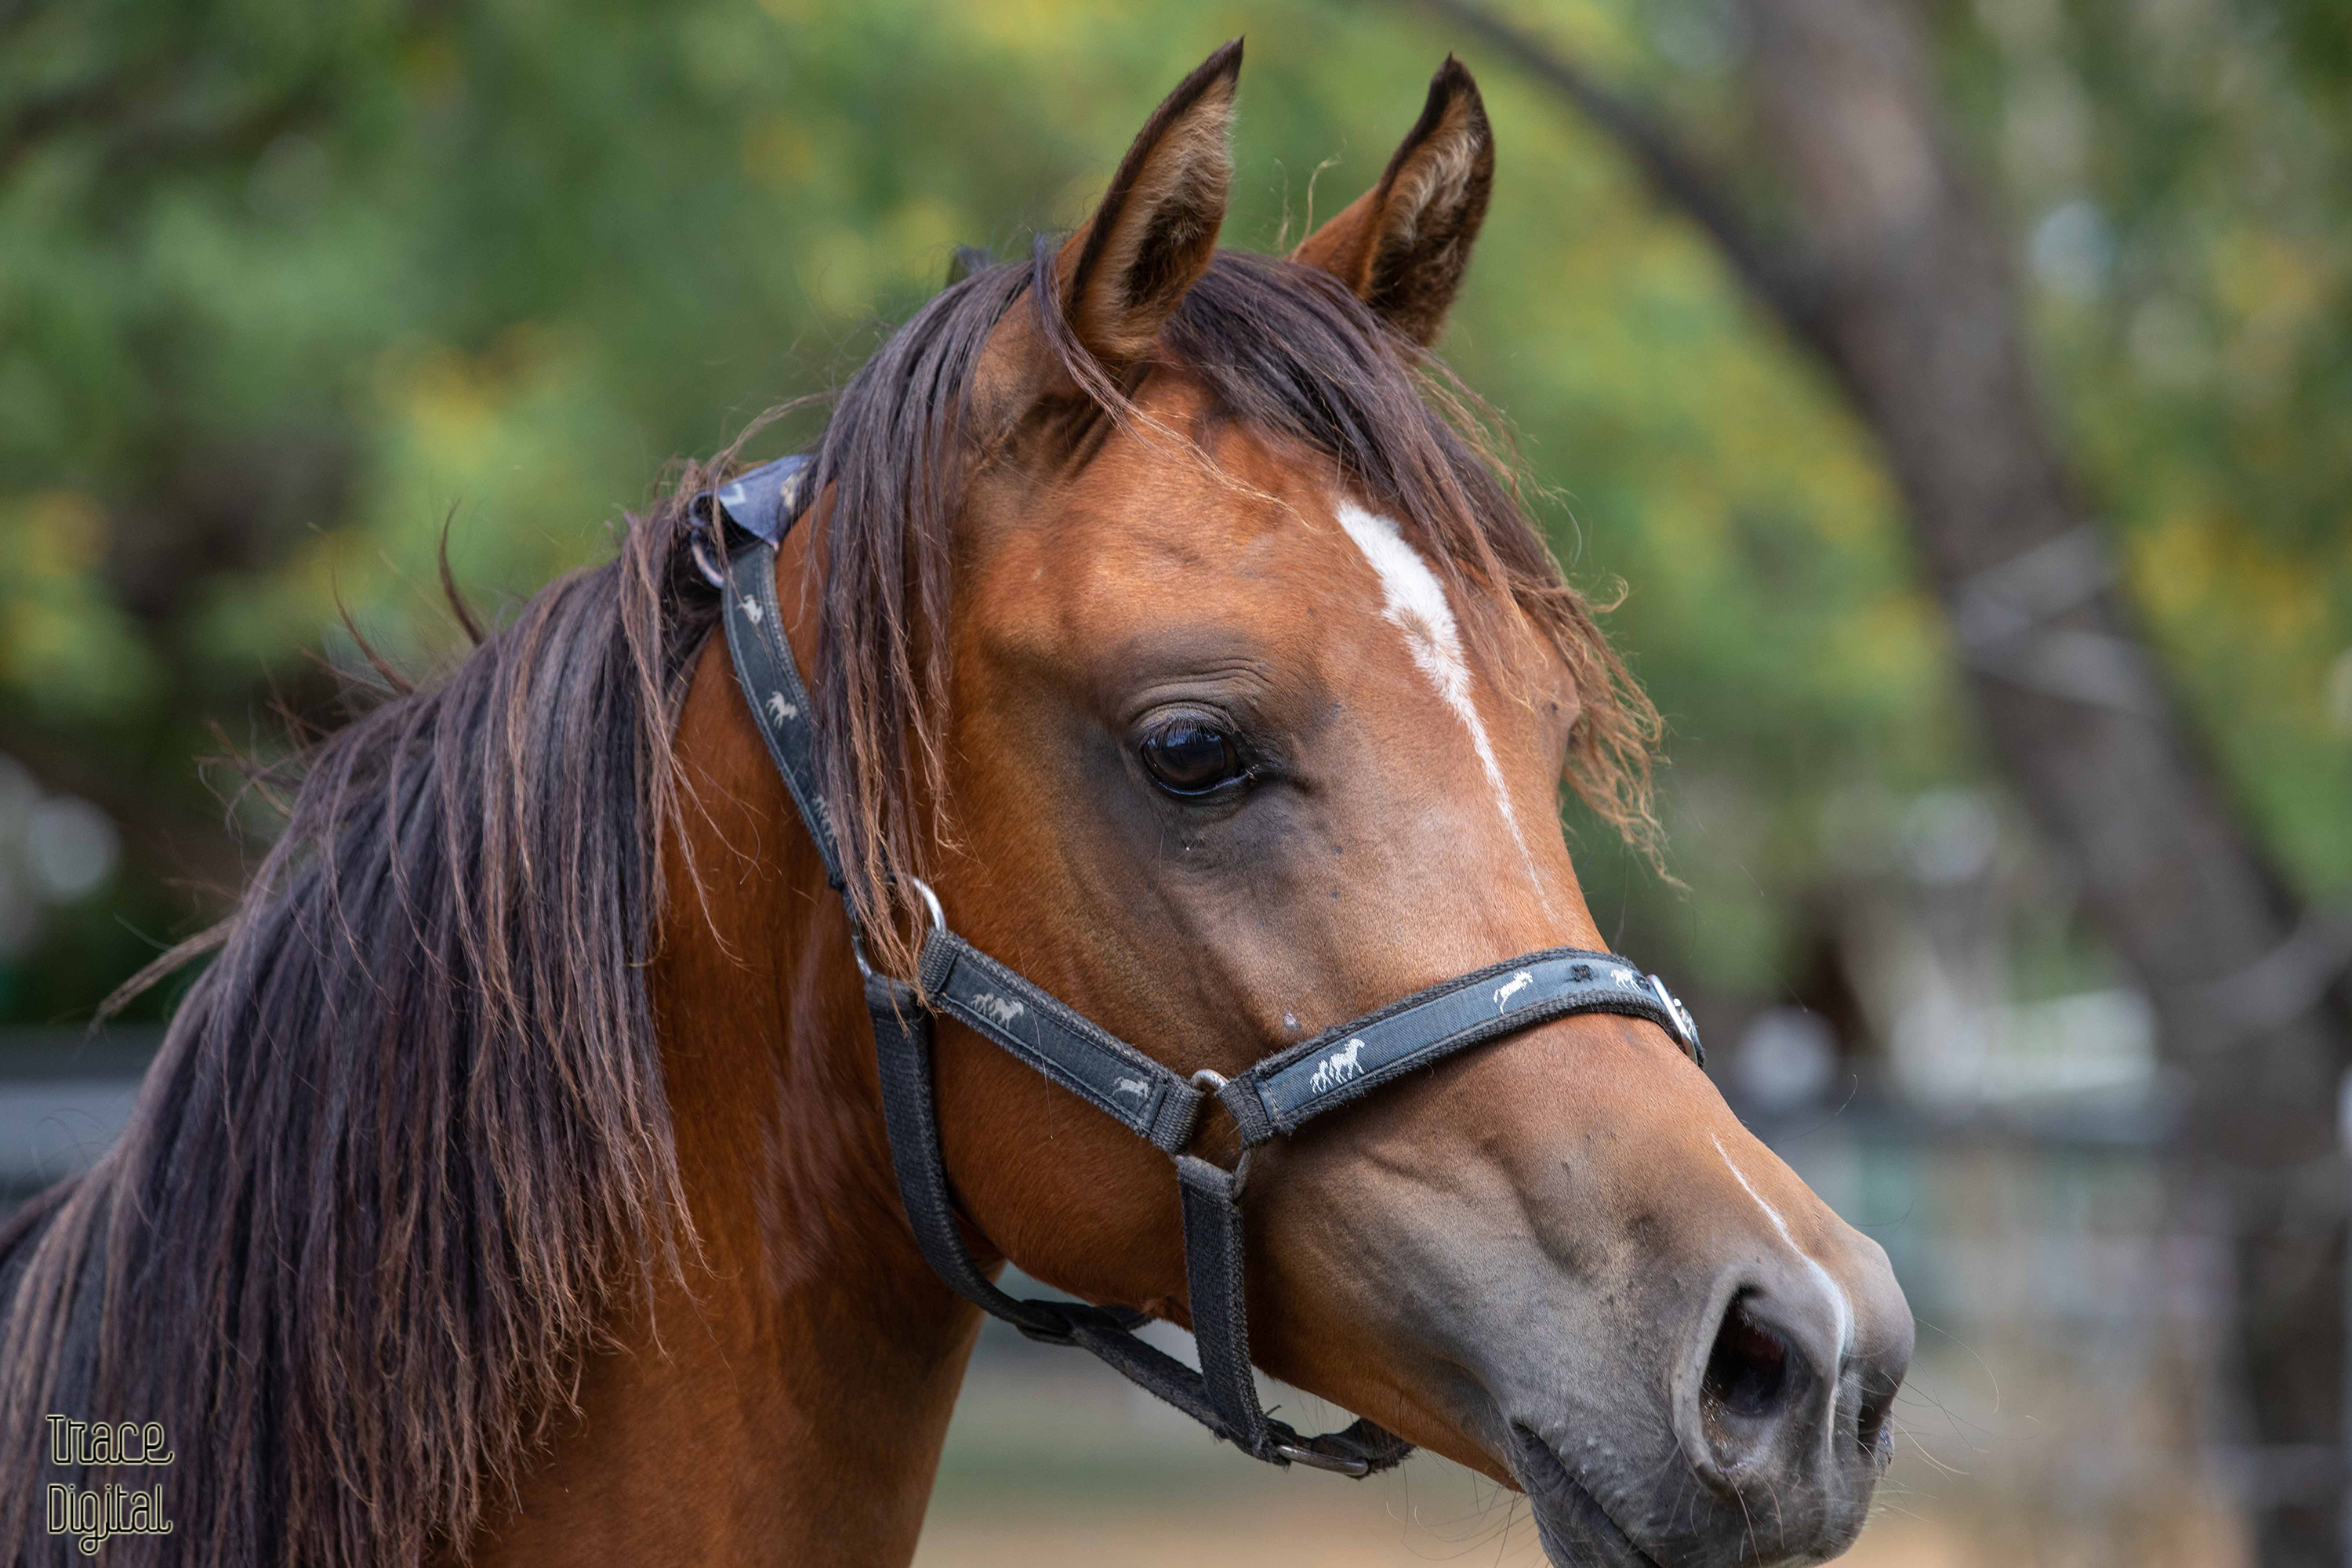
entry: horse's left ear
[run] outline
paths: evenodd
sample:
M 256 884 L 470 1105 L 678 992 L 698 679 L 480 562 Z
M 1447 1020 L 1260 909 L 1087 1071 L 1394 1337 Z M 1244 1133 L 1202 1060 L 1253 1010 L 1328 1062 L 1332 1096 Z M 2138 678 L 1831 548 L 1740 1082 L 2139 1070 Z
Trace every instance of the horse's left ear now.
M 1056 259 L 1066 316 L 1081 342 L 1105 365 L 1118 370 L 1143 357 L 1188 290 L 1209 266 L 1225 210 L 1233 166 L 1229 140 L 1243 45 L 1237 38 L 1217 50 L 1168 95 L 1136 139 L 1093 216 L 1066 242 Z
M 1450 55 L 1433 79 L 1423 116 L 1397 150 L 1377 185 L 1308 237 L 1293 253 L 1291 259 L 1332 273 L 1406 336 L 1425 346 L 1434 341 L 1458 289 L 1488 203 L 1494 173 L 1494 138 L 1472 75 Z

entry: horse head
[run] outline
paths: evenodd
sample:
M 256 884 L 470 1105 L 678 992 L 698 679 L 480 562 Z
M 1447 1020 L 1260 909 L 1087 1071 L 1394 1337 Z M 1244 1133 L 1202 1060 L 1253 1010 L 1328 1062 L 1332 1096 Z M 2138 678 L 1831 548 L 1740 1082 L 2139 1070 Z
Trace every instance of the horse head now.
M 839 818 L 863 824 L 852 889 L 883 921 L 898 877 L 920 871 L 970 939 L 1177 1071 L 1225 1073 L 1438 981 L 1542 947 L 1601 948 L 1555 810 L 1562 776 L 1629 829 L 1643 824 L 1649 710 L 1494 467 L 1422 391 L 1440 375 L 1431 352 L 1486 210 L 1494 166 L 1491 132 L 1470 74 L 1449 58 L 1379 183 L 1279 261 L 1220 252 L 1239 46 L 1200 67 L 1150 117 L 1091 216 L 1066 243 L 955 283 L 853 383 L 820 449 L 808 538 L 784 563 L 784 595 L 807 605 Z M 1249 1310 L 1261 1367 L 1527 1493 L 1557 1559 L 1678 1565 L 1819 1559 L 1853 1541 L 1892 1444 L 1886 1415 L 1912 1349 L 1913 1323 L 1885 1259 L 1739 1124 L 1704 1075 L 1654 1024 L 1591 1014 L 1546 1023 L 1456 1057 L 1264 1152 L 1250 1176 Z M 936 1074 L 948 1164 L 965 1215 L 985 1248 L 1081 1297 L 1189 1321 L 1174 1188 L 1158 1153 L 971 1032 L 948 1028 Z M 1211 1120 L 1201 1144 L 1231 1152 L 1231 1130 Z

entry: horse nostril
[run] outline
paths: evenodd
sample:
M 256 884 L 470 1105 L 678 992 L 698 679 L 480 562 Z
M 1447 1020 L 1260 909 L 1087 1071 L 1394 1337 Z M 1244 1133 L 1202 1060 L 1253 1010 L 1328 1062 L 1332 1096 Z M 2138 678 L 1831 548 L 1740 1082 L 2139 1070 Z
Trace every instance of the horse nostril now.
M 1857 1415 L 1856 1439 L 1859 1448 L 1866 1458 L 1885 1458 L 1882 1449 L 1890 1443 L 1886 1426 L 1900 1378 L 1881 1382 L 1865 1370 L 1862 1376 L 1862 1398 Z
M 1702 1386 L 1702 1400 L 1710 1426 L 1709 1436 L 1720 1451 L 1738 1445 L 1722 1418 L 1727 1416 L 1739 1423 L 1761 1422 L 1777 1413 L 1790 1380 L 1790 1350 L 1784 1341 L 1751 1315 L 1744 1298 L 1735 1300 L 1725 1315 L 1709 1356 Z

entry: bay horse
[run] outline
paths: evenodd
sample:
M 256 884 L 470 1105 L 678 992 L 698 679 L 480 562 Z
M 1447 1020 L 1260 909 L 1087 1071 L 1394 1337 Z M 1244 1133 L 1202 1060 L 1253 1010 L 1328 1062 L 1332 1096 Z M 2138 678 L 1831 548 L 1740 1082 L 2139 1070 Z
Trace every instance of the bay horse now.
M 1281 260 L 1220 251 L 1239 44 L 1197 68 L 1150 118 L 1095 212 L 1066 243 L 971 272 L 921 309 L 846 385 L 815 448 L 812 500 L 773 573 L 783 632 L 812 684 L 823 795 L 863 951 L 713 635 L 717 596 L 689 565 L 703 469 L 629 529 L 614 561 L 549 585 L 436 685 L 394 695 L 315 748 L 278 840 L 230 921 L 169 963 L 216 949 L 177 1010 L 124 1137 L 89 1173 L 37 1197 L 0 1234 L 0 1537 L 16 1561 L 69 1561 L 79 1545 L 44 1524 L 48 1489 L 148 1488 L 172 1533 L 115 1533 L 113 1563 L 907 1563 L 980 1316 L 926 1266 L 894 1183 L 858 964 L 913 974 L 920 877 L 972 941 L 1175 1071 L 1226 1073 L 1436 981 L 1543 947 L 1601 948 L 1555 810 L 1561 778 L 1633 836 L 1644 833 L 1654 716 L 1550 557 L 1430 350 L 1462 278 L 1493 183 L 1492 132 L 1470 75 L 1450 58 L 1379 183 Z M 1260 1151 L 1247 1211 L 1251 1348 L 1263 1369 L 1527 1494 L 1553 1561 L 1677 1568 L 1819 1561 L 1853 1542 L 1885 1461 L 1914 1327 L 1885 1260 L 1750 1135 L 1656 1022 L 1583 1013 L 1469 1048 Z M 937 1116 L 963 1245 L 1090 1301 L 1192 1321 L 1173 1181 L 1159 1151 L 951 1022 L 937 1039 Z M 51 1414 L 117 1436 L 62 1451 Z M 1229 1157 L 1235 1134 L 1212 1116 L 1195 1146 Z

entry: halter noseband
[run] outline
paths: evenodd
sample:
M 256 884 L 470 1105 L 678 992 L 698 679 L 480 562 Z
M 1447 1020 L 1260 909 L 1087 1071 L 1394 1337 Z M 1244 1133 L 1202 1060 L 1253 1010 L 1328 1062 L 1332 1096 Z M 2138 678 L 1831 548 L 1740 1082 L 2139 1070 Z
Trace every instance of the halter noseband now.
M 1036 1342 L 1082 1347 L 1255 1458 L 1361 1476 L 1396 1465 L 1412 1446 L 1365 1418 L 1337 1433 L 1307 1437 L 1263 1411 L 1253 1379 L 1244 1301 L 1242 1200 L 1251 1150 L 1328 1110 L 1454 1053 L 1563 1016 L 1601 1012 L 1646 1019 L 1662 1026 L 1696 1062 L 1705 1058 L 1689 1015 L 1659 980 L 1607 953 L 1570 949 L 1540 951 L 1449 980 L 1275 1054 L 1229 1079 L 1206 1070 L 1185 1077 L 1125 1043 L 950 931 L 936 894 L 910 877 L 929 921 L 919 956 L 920 989 L 869 969 L 819 782 L 812 708 L 783 632 L 776 589 L 777 546 L 799 513 L 809 458 L 794 456 L 766 465 L 693 499 L 695 565 L 719 593 L 734 669 L 776 765 L 846 908 L 876 1040 L 886 1126 L 901 1200 L 920 1250 L 946 1284 Z M 1176 1163 L 1198 1372 L 1136 1336 L 1149 1314 L 1076 1302 L 1017 1300 L 999 1290 L 963 1246 L 944 1169 L 932 1082 L 932 1015 L 951 1016 L 1167 1153 Z M 1203 1102 L 1213 1095 L 1234 1120 L 1244 1152 L 1232 1171 L 1187 1152 Z

